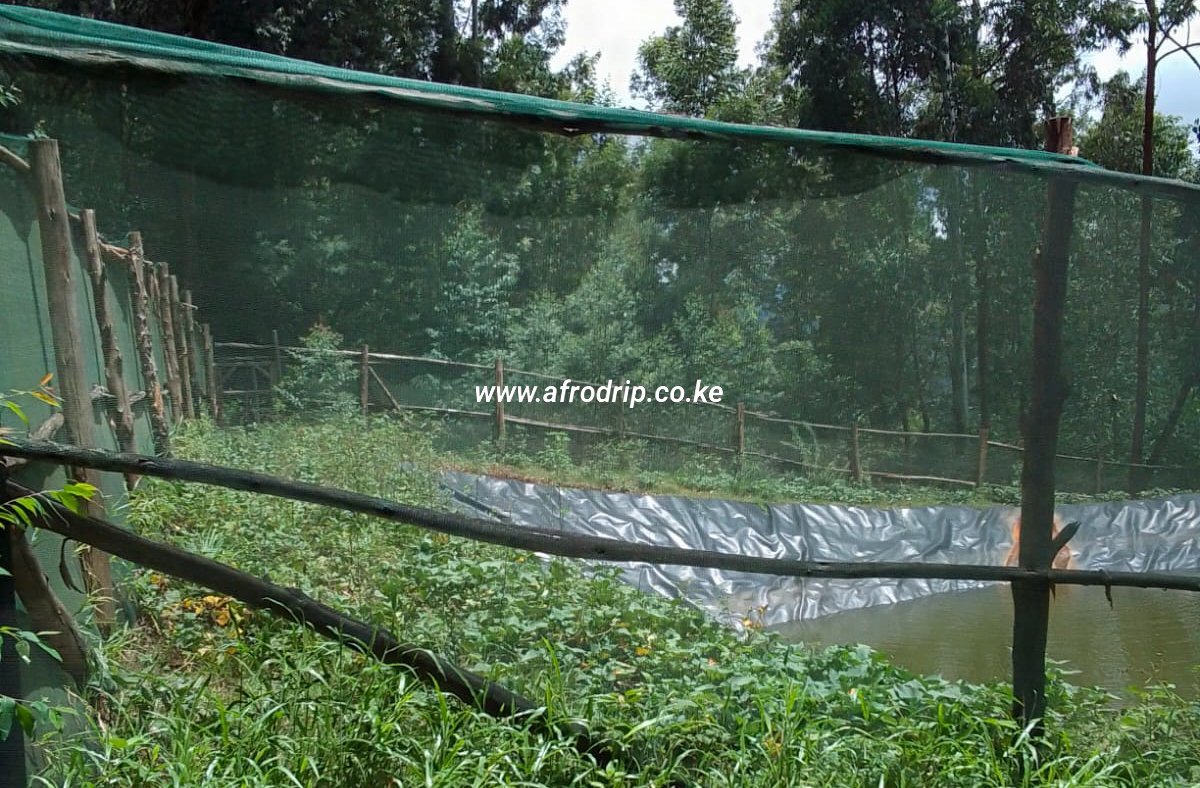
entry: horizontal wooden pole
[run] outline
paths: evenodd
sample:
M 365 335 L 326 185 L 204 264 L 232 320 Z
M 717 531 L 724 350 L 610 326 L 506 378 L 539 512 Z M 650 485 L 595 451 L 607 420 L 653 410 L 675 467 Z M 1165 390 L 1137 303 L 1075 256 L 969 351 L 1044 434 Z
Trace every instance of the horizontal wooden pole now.
M 421 412 L 428 412 L 490 419 L 495 417 L 493 413 L 478 411 L 439 407 L 435 406 L 426 406 L 400 403 L 399 409 L 404 410 L 409 410 Z
M 903 562 L 823 562 L 790 560 L 654 545 L 637 544 L 608 538 L 564 533 L 560 531 L 511 525 L 394 502 L 378 497 L 308 483 L 287 480 L 261 473 L 182 460 L 112 452 L 16 439 L 10 444 L 0 444 L 0 456 L 10 456 L 119 473 L 133 472 L 159 478 L 195 482 L 337 508 L 425 528 L 456 537 L 557 556 L 611 562 L 634 562 L 711 568 L 780 576 L 853 579 L 874 578 L 915 578 L 1006 582 L 1017 580 L 1044 579 L 1054 583 L 1099 586 L 1125 586 L 1200 591 L 1200 575 L 1163 572 L 1119 572 L 1068 570 L 1039 570 L 1005 566 Z
M 973 481 L 929 475 L 919 475 L 867 470 L 862 471 L 867 476 L 902 481 L 929 482 L 975 487 L 975 482 Z
M 22 176 L 26 176 L 30 174 L 32 170 L 31 165 L 17 154 L 6 147 L 0 145 L 0 162 L 10 167 Z
M 537 703 L 450 662 L 421 647 L 402 643 L 388 630 L 346 616 L 295 589 L 275 585 L 233 567 L 145 537 L 98 518 L 81 516 L 42 496 L 42 505 L 52 510 L 53 516 L 35 518 L 34 523 L 39 527 L 146 567 L 234 598 L 250 606 L 301 625 L 390 665 L 409 667 L 422 680 L 497 718 L 525 717 L 539 730 L 550 733 L 551 724 L 540 711 Z M 581 751 L 590 752 L 603 762 L 611 759 L 611 753 L 594 743 L 582 727 L 564 725 Z M 14 496 L 35 495 L 36 491 L 7 480 L 4 492 Z

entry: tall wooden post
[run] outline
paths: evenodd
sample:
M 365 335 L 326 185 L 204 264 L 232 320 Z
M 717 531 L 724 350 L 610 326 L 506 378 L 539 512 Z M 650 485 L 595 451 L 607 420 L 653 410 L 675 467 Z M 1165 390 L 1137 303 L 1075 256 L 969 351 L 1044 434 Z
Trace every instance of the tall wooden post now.
M 0 579 L 0 626 L 12 631 L 20 628 L 17 613 L 13 553 L 8 533 L 2 533 L 0 540 Z M 12 785 L 26 785 L 28 779 L 24 736 L 22 727 L 14 720 L 9 719 L 11 726 L 7 736 L 0 741 L 0 768 Z M 17 647 L 17 639 L 6 633 L 0 639 L 0 695 L 17 699 L 24 698 L 21 677 L 21 664 Z M 0 465 L 0 483 L 7 479 L 4 469 Z M 10 526 L 4 530 L 12 530 Z
M 191 381 L 192 395 L 190 399 L 192 406 L 192 417 L 200 414 L 199 402 L 201 398 L 199 369 L 200 365 L 196 356 L 196 333 L 195 308 L 190 290 L 184 290 L 182 300 L 180 304 L 183 320 L 186 354 L 185 359 L 187 367 L 186 372 L 187 378 Z
M 851 426 L 851 440 L 850 467 L 851 476 L 854 482 L 861 483 L 863 478 L 861 462 L 859 431 L 858 422 L 854 422 Z
M 736 407 L 735 418 L 734 441 L 734 449 L 740 461 L 745 452 L 745 412 L 744 403 L 739 401 Z
M 277 385 L 281 382 L 282 376 L 282 355 L 278 332 L 277 330 L 272 330 L 273 363 L 272 368 L 272 376 L 271 383 L 273 387 Z
M 1063 331 L 1076 187 L 1072 180 L 1052 177 L 1047 188 L 1047 200 L 1041 244 L 1034 260 L 1035 283 L 1032 374 L 1029 407 L 1023 418 L 1024 446 L 1019 567 L 1038 570 L 1049 570 L 1052 558 L 1052 534 L 1055 499 L 1055 460 L 1061 415 L 1066 394 L 1062 371 Z M 1046 580 L 1021 580 L 1012 582 L 1014 609 L 1012 661 L 1013 665 L 1014 717 L 1024 726 L 1034 722 L 1033 736 L 1040 738 L 1045 710 L 1045 660 L 1049 610 L 1050 588 Z M 1072 148 L 1070 118 L 1054 118 L 1046 124 L 1046 150 L 1066 153 Z
M 206 371 L 205 376 L 209 402 L 210 414 L 215 422 L 220 424 L 219 382 L 217 376 L 212 336 L 209 324 L 203 323 L 201 328 L 204 362 Z
M 172 275 L 169 279 L 169 304 L 171 311 L 177 350 L 181 395 L 183 403 L 183 413 L 186 418 L 193 419 L 195 415 L 192 381 L 189 372 L 191 365 L 191 351 L 189 335 L 186 329 L 186 320 L 180 298 L 180 290 L 176 276 Z
M 94 210 L 86 209 L 81 212 L 81 221 L 85 244 L 88 270 L 92 288 L 94 309 L 101 340 L 106 388 L 115 400 L 115 417 L 112 422 L 117 441 L 122 451 L 132 453 L 137 451 L 132 410 L 124 377 L 123 359 L 117 341 L 108 299 L 106 285 L 107 281 L 105 265 L 102 258 Z M 139 477 L 134 474 L 125 474 L 126 486 L 131 490 Z
M 168 264 L 160 263 L 157 274 L 158 306 L 164 341 L 164 354 L 168 391 L 171 401 L 174 422 L 178 424 L 182 421 L 186 413 L 180 378 L 178 345 L 176 339 L 176 331 L 174 319 L 174 311 L 171 298 L 171 278 Z
M 154 344 L 150 327 L 151 297 L 147 284 L 146 268 L 141 232 L 131 232 L 130 237 L 130 268 L 135 337 L 139 360 L 148 398 L 151 427 L 156 453 L 165 456 L 170 454 L 169 422 L 167 418 L 162 389 L 154 356 Z
M 362 348 L 360 364 L 360 407 L 362 416 L 366 418 L 369 414 L 369 389 L 370 365 L 369 346 L 365 343 Z
M 503 361 L 501 356 L 496 356 L 494 364 L 494 371 L 496 390 L 495 421 L 494 428 L 494 438 L 497 443 L 504 443 L 506 427 L 504 404 L 501 397 L 504 381 Z
M 979 433 L 977 459 L 977 467 L 975 485 L 977 488 L 983 485 L 986 479 L 988 446 L 990 427 L 985 421 L 979 425 Z
M 93 412 L 83 361 L 79 354 L 82 347 L 69 221 L 63 186 L 58 144 L 55 140 L 43 139 L 30 142 L 39 229 L 58 384 L 66 430 L 72 442 L 83 447 L 95 447 Z M 106 633 L 115 619 L 115 600 L 109 558 L 102 552 L 86 548 L 81 559 L 88 592 L 96 597 L 96 624 Z M 75 479 L 99 487 L 99 476 L 90 469 L 71 469 Z

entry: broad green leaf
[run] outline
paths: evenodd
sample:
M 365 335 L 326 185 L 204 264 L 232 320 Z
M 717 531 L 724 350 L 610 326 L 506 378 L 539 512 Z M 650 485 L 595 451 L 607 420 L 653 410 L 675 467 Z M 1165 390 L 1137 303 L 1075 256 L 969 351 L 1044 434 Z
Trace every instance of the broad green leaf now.
M 5 399 L 3 405 L 12 412 L 28 427 L 29 423 L 28 419 L 19 405 L 11 400 Z

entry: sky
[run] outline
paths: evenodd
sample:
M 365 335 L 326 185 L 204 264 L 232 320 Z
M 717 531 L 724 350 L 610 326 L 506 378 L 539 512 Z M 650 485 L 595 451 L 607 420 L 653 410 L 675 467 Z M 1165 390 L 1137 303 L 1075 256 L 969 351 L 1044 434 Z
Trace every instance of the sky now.
M 637 49 L 643 41 L 679 21 L 675 13 L 673 0 L 568 0 L 564 13 L 567 25 L 566 44 L 556 57 L 555 65 L 561 65 L 579 52 L 601 53 L 599 68 L 601 81 L 607 80 L 622 106 L 644 107 L 644 103 L 632 98 L 629 92 L 630 77 L 636 65 Z M 1178 115 L 1190 122 L 1200 117 L 1200 71 L 1183 54 L 1176 54 L 1162 64 L 1159 73 L 1159 111 Z M 739 21 L 740 64 L 751 65 L 757 62 L 756 47 L 770 26 L 770 17 L 775 4 L 772 0 L 730 0 Z M 1144 56 L 1140 57 L 1136 47 L 1122 59 L 1115 50 L 1098 53 L 1090 57 L 1102 79 L 1108 79 L 1122 67 L 1136 77 L 1144 72 Z M 1191 41 L 1200 41 L 1200 21 L 1192 24 Z

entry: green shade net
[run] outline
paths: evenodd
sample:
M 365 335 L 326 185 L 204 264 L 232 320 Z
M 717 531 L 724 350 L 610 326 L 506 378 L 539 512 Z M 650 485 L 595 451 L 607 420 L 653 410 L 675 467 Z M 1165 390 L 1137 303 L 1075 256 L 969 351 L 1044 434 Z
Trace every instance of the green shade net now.
M 458 88 L 347 71 L 191 40 L 29 10 L 0 7 L 0 66 L 22 95 L 3 115 L 3 130 L 20 135 L 36 130 L 60 141 L 69 201 L 96 209 L 103 235 L 120 245 L 131 228 L 143 231 L 149 258 L 170 263 L 220 342 L 295 346 L 316 322 L 335 329 L 345 350 L 362 346 L 405 358 L 379 359 L 373 367 L 397 404 L 439 421 L 445 447 L 468 452 L 492 438 L 492 405 L 476 401 L 475 386 L 492 383 L 494 358 L 503 357 L 507 383 L 543 385 L 565 380 L 693 387 L 695 379 L 723 386 L 721 406 L 511 403 L 508 445 L 542 457 L 558 456 L 544 423 L 578 425 L 565 450 L 573 457 L 657 469 L 703 466 L 716 474 L 754 467 L 776 474 L 846 476 L 854 453 L 849 425 L 859 423 L 859 462 L 868 474 L 941 477 L 972 484 L 979 470 L 977 440 L 970 437 L 988 420 L 993 440 L 983 480 L 1010 484 L 1020 468 L 1019 414 L 1028 399 L 1033 259 L 1046 219 L 1046 186 L 1051 177 L 1077 182 L 1066 342 L 1070 389 L 1060 448 L 1059 487 L 1084 492 L 1122 487 L 1127 481 L 1135 397 L 1139 238 L 1143 199 L 1151 217 L 1150 389 L 1142 457 L 1163 466 L 1146 483 L 1175 489 L 1200 485 L 1200 409 L 1194 392 L 1200 342 L 1200 187 L 1109 172 L 1079 159 L 1042 152 L 737 125 Z M 355 362 L 334 375 L 339 390 L 283 402 L 272 386 L 301 363 L 285 350 L 217 345 L 229 419 L 251 421 L 358 398 Z M 29 235 L 29 204 L 7 195 L 2 206 L 17 235 Z M 745 406 L 742 462 L 735 457 L 738 401 Z M 38 324 L 4 317 L 6 336 Z M 374 407 L 393 407 L 372 381 Z M 43 358 L 42 344 L 31 338 L 28 359 Z

